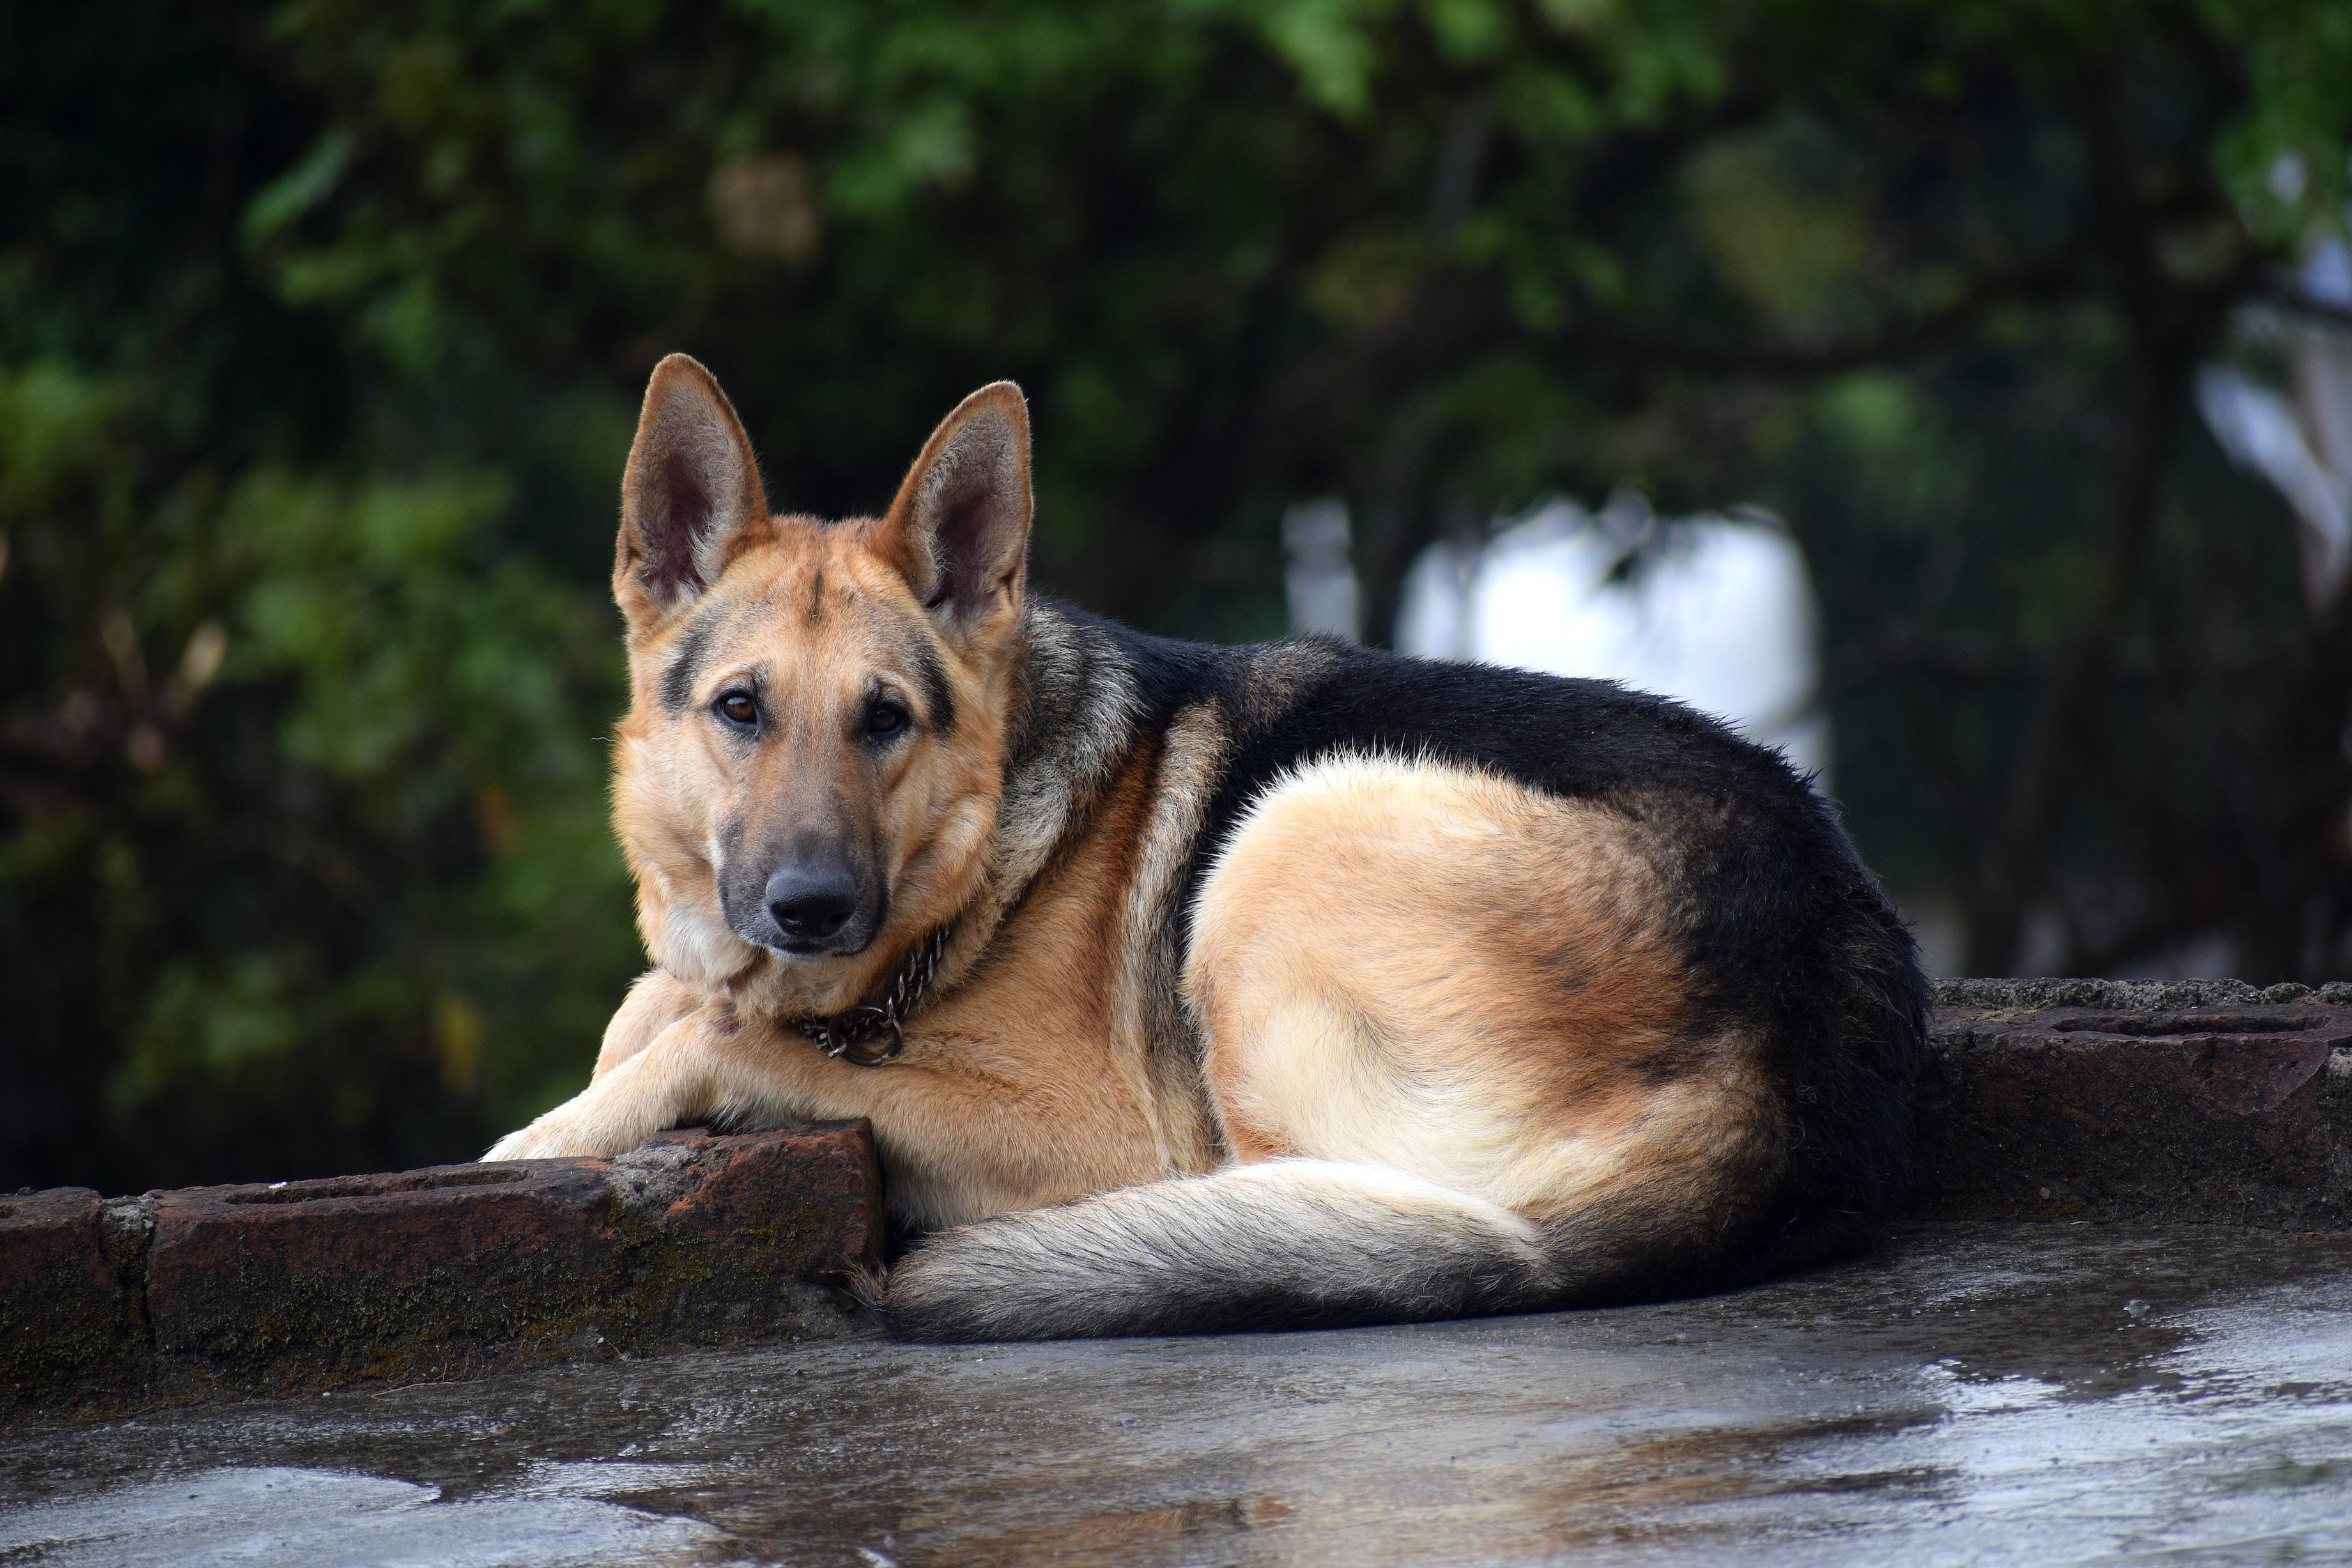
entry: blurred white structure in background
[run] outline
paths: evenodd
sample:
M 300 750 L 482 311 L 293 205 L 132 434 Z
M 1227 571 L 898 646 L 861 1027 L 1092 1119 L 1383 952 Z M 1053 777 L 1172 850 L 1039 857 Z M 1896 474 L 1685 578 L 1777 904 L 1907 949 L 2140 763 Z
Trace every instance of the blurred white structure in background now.
M 1351 562 L 1349 518 L 1345 502 L 1334 497 L 1292 506 L 1283 518 L 1282 531 L 1286 556 L 1286 588 L 1290 628 L 1296 634 L 1333 636 L 1353 643 L 1361 636 L 1359 583 Z
M 2303 577 L 2308 604 L 2315 615 L 2334 603 L 2352 565 L 2352 331 L 2315 321 L 2287 324 L 2249 321 L 2249 333 L 2283 340 L 2292 376 L 2291 392 L 2284 394 L 2228 365 L 2210 364 L 2200 372 L 2196 386 L 2200 409 L 2220 445 L 2236 463 L 2269 479 L 2295 514 Z M 2301 272 L 2303 289 L 2316 300 L 2352 309 L 2352 253 L 2340 239 L 2319 246 Z
M 1553 500 L 1475 548 L 1441 542 L 1419 557 L 1405 584 L 1395 638 L 1400 651 L 1425 657 L 1467 658 L 1564 675 L 1602 678 L 1673 697 L 1726 721 L 1749 738 L 1782 749 L 1798 768 L 1821 774 L 1825 792 L 1832 751 L 1828 718 L 1818 703 L 1818 611 L 1802 552 L 1781 526 L 1761 514 L 1658 519 L 1640 499 L 1620 495 L 1595 515 L 1565 500 Z

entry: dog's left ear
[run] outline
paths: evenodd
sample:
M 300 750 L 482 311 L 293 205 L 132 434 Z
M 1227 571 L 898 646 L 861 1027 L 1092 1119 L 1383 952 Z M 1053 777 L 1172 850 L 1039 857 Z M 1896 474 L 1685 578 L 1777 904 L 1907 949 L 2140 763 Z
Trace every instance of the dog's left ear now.
M 952 635 L 969 634 L 1003 611 L 1019 612 L 1024 585 L 1025 556 L 1033 509 L 1030 471 L 1030 434 L 1024 399 L 1016 384 L 999 381 L 971 395 L 938 426 L 908 473 L 882 523 L 877 543 L 928 608 Z

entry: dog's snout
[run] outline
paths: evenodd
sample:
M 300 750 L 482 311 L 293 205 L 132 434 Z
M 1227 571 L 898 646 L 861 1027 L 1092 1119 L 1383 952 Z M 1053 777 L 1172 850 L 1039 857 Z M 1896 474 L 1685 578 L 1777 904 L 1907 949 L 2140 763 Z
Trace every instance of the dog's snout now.
M 847 867 L 803 863 L 789 864 L 772 874 L 765 887 L 767 907 L 779 930 L 791 941 L 801 942 L 826 942 L 838 936 L 858 910 L 858 889 Z
M 845 838 L 803 832 L 772 848 L 737 847 L 723 853 L 719 896 L 730 927 L 743 940 L 787 959 L 803 960 L 844 956 L 864 952 L 886 921 L 889 900 L 887 885 L 876 873 L 873 856 Z

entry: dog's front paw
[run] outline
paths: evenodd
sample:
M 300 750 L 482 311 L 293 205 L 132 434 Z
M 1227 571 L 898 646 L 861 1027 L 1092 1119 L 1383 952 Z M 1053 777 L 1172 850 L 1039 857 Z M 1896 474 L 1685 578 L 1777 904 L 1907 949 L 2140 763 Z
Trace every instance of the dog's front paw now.
M 515 1161 L 553 1156 L 541 1152 L 538 1145 L 538 1129 L 536 1123 L 506 1135 L 498 1141 L 480 1157 L 484 1163 Z
M 710 1096 L 698 1088 L 701 1080 L 691 1068 L 696 1038 L 679 1034 L 687 1026 L 682 1020 L 651 1044 L 597 1078 L 586 1089 L 495 1143 L 483 1158 L 488 1161 L 568 1158 L 609 1159 L 636 1147 L 660 1130 L 681 1124 L 681 1117 L 709 1104 Z
M 569 1107 L 561 1107 L 500 1139 L 482 1157 L 484 1162 L 562 1158 L 608 1158 L 626 1151 L 643 1140 L 618 1130 L 600 1129 L 592 1121 L 564 1114 Z

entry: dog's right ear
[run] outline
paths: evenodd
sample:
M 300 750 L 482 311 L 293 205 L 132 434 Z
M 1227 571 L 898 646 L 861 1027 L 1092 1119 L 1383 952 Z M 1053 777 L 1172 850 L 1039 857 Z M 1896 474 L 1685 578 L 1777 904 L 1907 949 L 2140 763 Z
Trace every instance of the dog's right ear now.
M 614 579 L 614 593 L 633 635 L 656 628 L 713 584 L 747 531 L 769 517 L 752 449 L 732 406 L 707 368 L 681 353 L 662 359 L 652 374 L 623 480 L 623 504 Z
M 879 529 L 878 547 L 950 636 L 971 637 L 984 625 L 1016 624 L 1025 581 L 1025 558 L 1033 510 L 1029 426 L 1024 397 L 1014 384 L 998 381 L 971 394 L 936 428 L 910 469 Z

